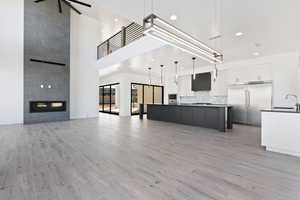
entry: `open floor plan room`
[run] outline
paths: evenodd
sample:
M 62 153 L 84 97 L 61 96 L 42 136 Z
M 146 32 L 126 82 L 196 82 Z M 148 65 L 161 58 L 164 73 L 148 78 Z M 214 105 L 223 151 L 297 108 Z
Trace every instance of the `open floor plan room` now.
M 108 0 L 1 0 L 0 5 L 0 200 L 300 200 L 300 11 L 300 0 L 185 0 Z

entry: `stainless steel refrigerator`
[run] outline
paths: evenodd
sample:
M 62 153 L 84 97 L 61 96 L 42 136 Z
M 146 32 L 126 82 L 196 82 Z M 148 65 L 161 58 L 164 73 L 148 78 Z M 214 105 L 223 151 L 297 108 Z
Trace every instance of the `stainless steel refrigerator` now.
M 272 83 L 260 82 L 262 83 L 251 83 L 240 85 L 233 85 L 229 87 L 228 92 L 228 104 L 233 105 L 233 122 L 238 123 L 257 126 L 261 126 L 261 109 L 272 109 L 272 96 L 273 88 Z

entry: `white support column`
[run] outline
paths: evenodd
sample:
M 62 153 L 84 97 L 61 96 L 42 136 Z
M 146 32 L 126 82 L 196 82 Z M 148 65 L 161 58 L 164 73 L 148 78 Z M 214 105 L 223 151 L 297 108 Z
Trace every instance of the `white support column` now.
M 131 114 L 130 108 L 131 100 L 131 86 L 130 81 L 125 77 L 127 76 L 123 76 L 121 77 L 120 86 L 120 116 L 130 116 Z

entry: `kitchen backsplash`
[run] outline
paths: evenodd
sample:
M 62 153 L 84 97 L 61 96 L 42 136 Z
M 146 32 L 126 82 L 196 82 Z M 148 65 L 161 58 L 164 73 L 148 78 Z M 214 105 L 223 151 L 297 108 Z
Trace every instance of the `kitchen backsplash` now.
M 193 96 L 180 96 L 179 99 L 179 103 L 204 103 L 221 104 L 227 104 L 227 96 L 211 96 L 210 97 L 209 92 L 195 92 L 195 95 Z

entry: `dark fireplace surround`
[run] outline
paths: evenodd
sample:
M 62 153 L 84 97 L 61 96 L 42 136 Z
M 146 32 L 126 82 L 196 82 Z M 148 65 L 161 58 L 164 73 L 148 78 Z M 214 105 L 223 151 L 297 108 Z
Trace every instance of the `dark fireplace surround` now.
M 35 113 L 52 112 L 66 112 L 66 107 L 67 109 L 66 102 L 67 101 L 30 101 L 30 113 Z

